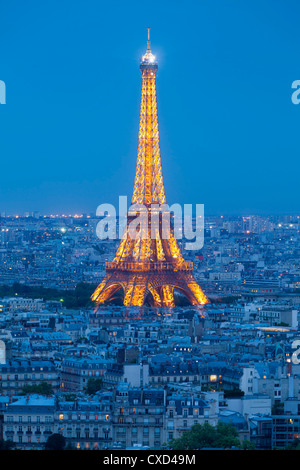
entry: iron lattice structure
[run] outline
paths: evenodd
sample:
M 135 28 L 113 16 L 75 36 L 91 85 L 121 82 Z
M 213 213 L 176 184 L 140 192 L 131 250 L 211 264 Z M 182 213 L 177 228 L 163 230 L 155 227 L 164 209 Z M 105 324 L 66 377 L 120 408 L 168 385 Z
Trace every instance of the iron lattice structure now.
M 163 180 L 160 151 L 156 89 L 156 74 L 158 67 L 155 57 L 151 52 L 148 28 L 148 39 L 147 52 L 142 58 L 140 66 L 142 74 L 142 87 L 137 161 L 135 179 L 131 204 L 143 204 L 147 209 L 148 225 L 140 228 L 140 236 L 132 237 L 129 226 L 134 217 L 129 214 L 126 228 L 113 261 L 106 263 L 106 275 L 93 294 L 92 299 L 98 305 L 110 299 L 119 289 L 124 289 L 124 306 L 143 306 L 148 293 L 152 295 L 154 305 L 160 307 L 174 307 L 174 289 L 181 291 L 189 300 L 192 305 L 202 305 L 208 302 L 207 298 L 193 276 L 193 264 L 184 260 L 173 231 L 170 229 L 168 238 L 162 237 L 162 220 L 161 216 L 155 227 L 151 226 L 152 217 L 159 206 L 166 204 L 166 200 Z

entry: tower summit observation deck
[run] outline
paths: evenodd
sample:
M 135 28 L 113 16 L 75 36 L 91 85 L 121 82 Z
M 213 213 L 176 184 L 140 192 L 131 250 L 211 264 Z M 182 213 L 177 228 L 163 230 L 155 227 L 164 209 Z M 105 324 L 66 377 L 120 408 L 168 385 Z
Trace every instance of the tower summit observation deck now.
M 146 211 L 146 217 L 149 223 L 145 226 L 140 226 L 138 236 L 133 236 L 129 226 L 134 217 L 129 212 L 126 227 L 113 261 L 106 263 L 106 275 L 93 294 L 92 299 L 97 305 L 102 304 L 111 298 L 119 289 L 123 289 L 124 297 L 123 302 L 125 306 L 142 306 L 150 297 L 150 303 L 159 307 L 175 307 L 174 290 L 178 290 L 187 297 L 192 305 L 204 305 L 209 301 L 192 275 L 193 263 L 185 261 L 179 247 L 172 228 L 170 228 L 168 237 L 163 236 L 161 218 L 156 226 L 151 225 L 152 216 L 162 205 L 166 205 L 166 199 L 163 180 L 160 151 L 156 89 L 156 74 L 158 67 L 156 57 L 152 54 L 150 46 L 150 28 L 148 28 L 148 35 L 147 50 L 141 59 L 140 68 L 142 75 L 142 84 L 137 161 L 133 192 L 131 204 L 138 208 L 141 204 Z

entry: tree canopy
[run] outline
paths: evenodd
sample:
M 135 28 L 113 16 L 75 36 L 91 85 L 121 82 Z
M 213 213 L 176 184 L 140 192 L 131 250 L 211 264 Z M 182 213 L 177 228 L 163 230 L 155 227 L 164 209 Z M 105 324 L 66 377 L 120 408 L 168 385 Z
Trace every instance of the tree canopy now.
M 52 385 L 46 382 L 42 382 L 38 384 L 28 385 L 27 385 L 22 388 L 21 394 L 23 395 L 32 394 L 36 394 L 48 396 L 53 394 L 53 390 Z
M 103 383 L 102 378 L 89 378 L 85 390 L 88 395 L 92 395 L 96 393 L 97 391 L 101 390 Z
M 204 448 L 221 448 L 223 449 L 235 447 L 240 448 L 253 448 L 254 446 L 248 441 L 243 445 L 241 445 L 238 437 L 238 433 L 235 427 L 231 424 L 224 423 L 220 421 L 216 426 L 213 426 L 208 423 L 194 425 L 190 430 L 185 432 L 180 438 L 174 439 L 168 443 L 168 447 L 173 450 L 198 450 Z
M 66 440 L 64 436 L 58 433 L 54 433 L 49 436 L 46 443 L 45 444 L 45 449 L 48 450 L 62 450 L 65 448 L 66 444 Z

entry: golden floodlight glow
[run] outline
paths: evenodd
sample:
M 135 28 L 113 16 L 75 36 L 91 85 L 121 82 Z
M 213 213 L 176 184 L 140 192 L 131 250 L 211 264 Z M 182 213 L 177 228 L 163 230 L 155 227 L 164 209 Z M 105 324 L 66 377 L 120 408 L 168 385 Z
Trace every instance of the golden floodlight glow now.
M 138 142 L 137 161 L 132 199 L 131 204 L 143 204 L 147 209 L 149 222 L 146 228 L 141 228 L 139 236 L 134 238 L 130 236 L 129 224 L 132 219 L 129 215 L 125 232 L 121 240 L 113 261 L 106 263 L 106 275 L 91 297 L 97 306 L 108 300 L 121 288 L 124 293 L 124 306 L 143 306 L 147 296 L 155 307 L 175 307 L 174 290 L 178 290 L 186 296 L 192 305 L 204 305 L 209 301 L 192 275 L 193 263 L 185 261 L 171 228 L 169 238 L 162 237 L 161 219 L 158 227 L 151 228 L 151 216 L 153 209 L 152 204 L 161 205 L 166 203 L 166 199 L 163 180 L 160 150 L 156 88 L 156 73 L 158 68 L 156 57 L 152 54 L 150 46 L 150 28 L 148 28 L 148 35 L 147 50 L 141 60 L 140 68 L 142 75 L 142 85 Z M 155 236 L 150 237 L 154 230 Z

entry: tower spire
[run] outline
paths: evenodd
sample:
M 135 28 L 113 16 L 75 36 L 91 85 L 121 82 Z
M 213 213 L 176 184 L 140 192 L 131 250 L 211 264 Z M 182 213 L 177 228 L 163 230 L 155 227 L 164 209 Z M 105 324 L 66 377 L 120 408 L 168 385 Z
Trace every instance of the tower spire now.
M 150 46 L 150 27 L 146 28 L 148 29 L 148 34 L 147 49 L 149 51 L 151 51 Z

